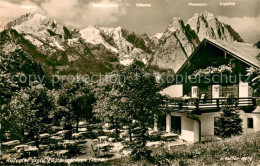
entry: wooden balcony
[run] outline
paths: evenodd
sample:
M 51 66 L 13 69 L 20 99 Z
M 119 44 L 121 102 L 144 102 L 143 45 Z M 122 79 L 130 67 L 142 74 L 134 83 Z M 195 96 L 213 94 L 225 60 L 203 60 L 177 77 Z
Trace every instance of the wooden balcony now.
M 233 106 L 240 109 L 244 110 L 246 112 L 252 112 L 256 107 L 256 98 L 252 97 L 248 97 L 250 98 L 222 98 L 202 99 L 193 98 L 187 99 L 182 99 L 178 101 L 175 101 L 170 99 L 166 99 L 163 108 L 164 109 L 171 111 L 177 112 L 190 113 L 198 114 L 210 112 L 215 112 L 220 111 L 221 107 L 229 105 L 229 106 Z

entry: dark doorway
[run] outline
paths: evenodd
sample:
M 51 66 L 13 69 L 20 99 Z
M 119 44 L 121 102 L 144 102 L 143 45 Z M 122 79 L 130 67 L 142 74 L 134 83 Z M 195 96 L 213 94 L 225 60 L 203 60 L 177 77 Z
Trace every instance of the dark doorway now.
M 165 131 L 166 129 L 166 116 L 164 115 L 159 115 L 158 118 L 158 129 L 161 131 Z
M 171 124 L 172 132 L 174 133 L 181 134 L 181 117 L 179 116 L 171 116 Z

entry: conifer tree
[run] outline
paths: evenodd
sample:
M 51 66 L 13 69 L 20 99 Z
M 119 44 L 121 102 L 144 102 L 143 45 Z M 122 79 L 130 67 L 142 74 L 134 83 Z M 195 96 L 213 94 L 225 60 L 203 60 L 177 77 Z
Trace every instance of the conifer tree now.
M 220 112 L 220 117 L 217 118 L 215 130 L 217 135 L 223 138 L 227 138 L 236 135 L 240 135 L 242 132 L 243 131 L 242 126 L 242 119 L 240 118 L 239 111 L 232 106 L 228 105 L 224 107 L 223 107 Z

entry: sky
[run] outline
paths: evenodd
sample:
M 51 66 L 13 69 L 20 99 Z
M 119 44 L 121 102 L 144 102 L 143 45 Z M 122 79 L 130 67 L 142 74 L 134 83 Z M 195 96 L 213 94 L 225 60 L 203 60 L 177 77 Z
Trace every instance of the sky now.
M 0 26 L 2 27 L 8 22 L 31 10 L 36 9 L 40 12 L 48 16 L 69 27 L 82 28 L 92 25 L 107 27 L 115 27 L 120 26 L 128 30 L 138 33 L 146 33 L 150 36 L 164 31 L 173 17 L 181 17 L 185 22 L 195 14 L 193 13 L 200 13 L 204 11 L 207 11 L 214 14 L 219 20 L 232 26 L 246 42 L 254 43 L 260 40 L 260 0 L 0 0 Z M 206 6 L 189 6 L 189 2 L 196 3 L 203 3 L 208 5 Z M 224 6 L 220 5 L 220 2 L 225 3 L 230 2 L 234 2 L 235 6 Z M 136 7 L 137 3 L 149 4 L 151 7 Z

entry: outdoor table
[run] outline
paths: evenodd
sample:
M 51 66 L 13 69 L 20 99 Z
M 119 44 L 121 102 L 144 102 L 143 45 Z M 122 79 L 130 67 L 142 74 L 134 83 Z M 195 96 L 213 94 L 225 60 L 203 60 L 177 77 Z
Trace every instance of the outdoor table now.
M 109 143 L 110 142 L 112 142 L 116 139 L 114 138 L 108 138 Z
M 73 132 L 72 137 L 76 137 L 76 138 L 80 136 L 82 134 L 80 133 L 74 133 Z
M 62 146 L 63 144 L 66 149 L 67 145 L 74 145 L 76 142 L 73 140 L 65 140 L 62 144 Z
M 101 144 L 97 144 L 96 146 L 96 150 L 99 152 L 107 152 L 111 149 L 111 145 L 107 143 L 103 143 Z
M 47 147 L 49 146 L 47 145 L 39 145 L 39 147 L 41 150 L 46 148 Z
M 40 136 L 40 139 L 46 138 L 50 136 L 49 133 L 43 133 L 45 134 L 40 134 L 39 138 Z
M 55 152 L 58 157 L 63 157 L 64 155 L 64 154 L 68 153 L 68 150 L 62 150 Z
M 29 153 L 29 156 L 31 156 L 31 154 L 37 152 L 38 150 L 38 148 L 37 147 L 33 147 L 29 146 L 29 148 L 24 150 L 24 151 Z
M 58 132 L 54 135 L 63 135 L 69 132 L 69 130 L 63 130 Z
M 78 131 L 83 132 L 87 131 L 87 129 L 85 128 L 78 128 Z
M 29 145 L 23 144 L 19 145 L 18 145 L 14 147 L 16 151 L 20 149 L 26 150 L 25 149 L 29 148 Z
M 2 145 L 11 146 L 16 145 L 20 143 L 19 140 L 12 140 L 14 141 L 10 141 L 2 143 Z
M 103 144 L 98 144 L 95 146 L 99 149 L 104 149 L 110 146 L 109 145 L 108 143 L 101 143 Z
M 79 124 L 79 126 L 82 126 L 88 124 L 86 122 L 80 121 Z
M 11 158 L 11 154 L 3 154 L 1 157 L 2 160 L 6 160 Z
M 30 151 L 37 151 L 38 149 L 38 148 L 34 146 L 30 146 L 26 149 L 24 150 L 29 152 Z
M 96 137 L 98 138 L 100 143 L 104 142 L 108 140 L 108 136 L 98 136 L 100 137 Z
M 74 133 L 73 132 L 72 137 L 76 138 L 80 137 L 81 139 L 83 135 L 88 133 L 86 132 L 80 132 L 78 133 Z
M 62 127 L 58 126 L 53 126 L 51 127 L 52 131 L 61 130 L 62 130 Z
M 57 140 L 62 140 L 63 138 L 59 136 L 53 136 L 51 137 L 50 138 L 50 139 Z

